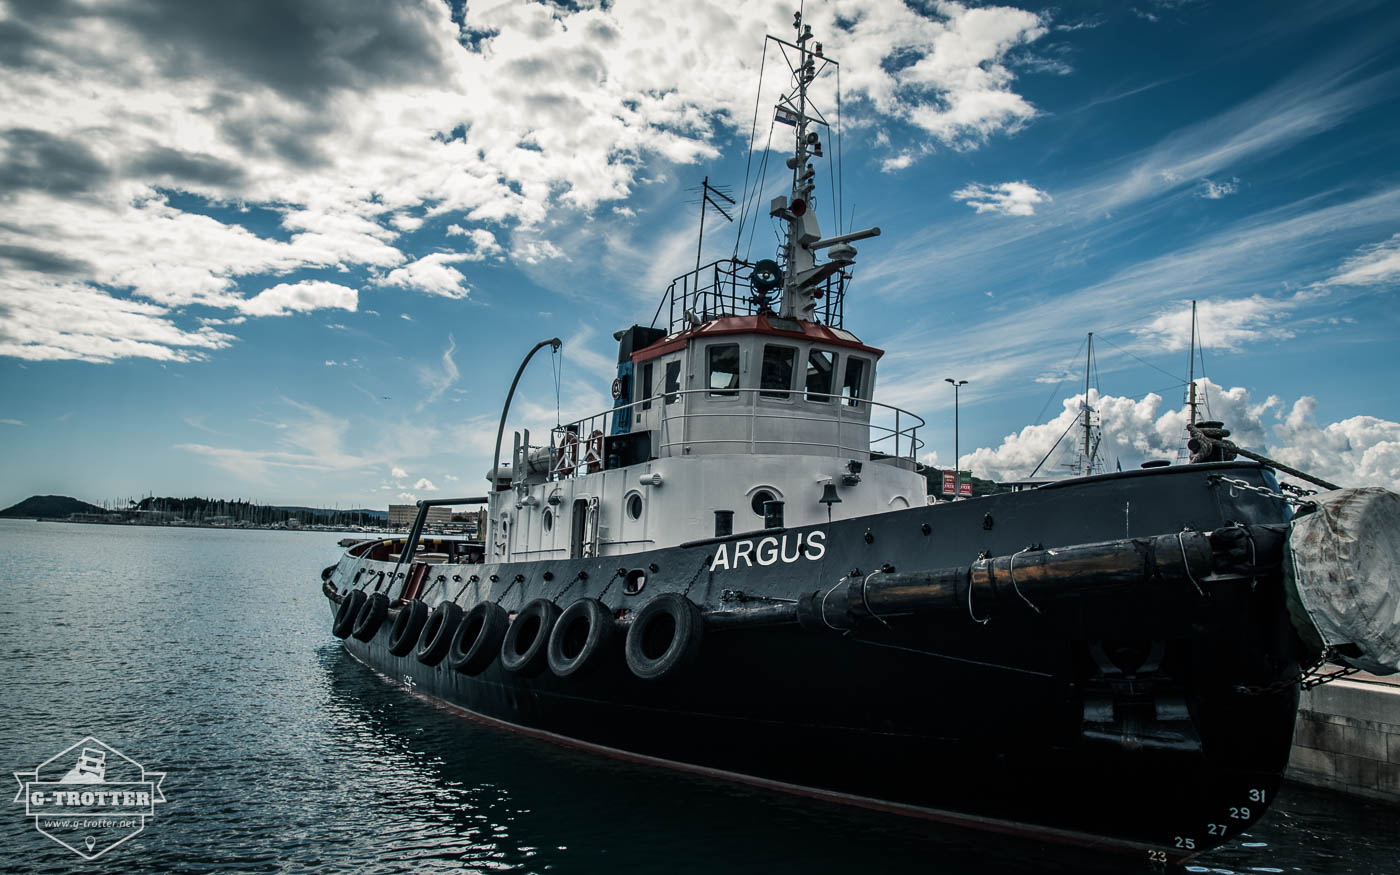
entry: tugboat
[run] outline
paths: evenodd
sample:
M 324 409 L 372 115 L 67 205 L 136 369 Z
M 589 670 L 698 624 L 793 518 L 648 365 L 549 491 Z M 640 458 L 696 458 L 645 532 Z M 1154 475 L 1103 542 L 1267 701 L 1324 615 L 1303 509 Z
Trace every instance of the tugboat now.
M 723 260 L 678 277 L 661 302 L 667 324 L 621 330 L 613 408 L 555 428 L 545 444 L 516 431 L 507 465 L 499 462 L 512 382 L 484 497 L 423 501 L 408 536 L 357 543 L 321 575 L 335 631 L 350 655 L 396 683 L 487 723 L 588 751 L 883 811 L 1138 855 L 1158 863 L 1179 862 L 1242 834 L 1274 801 L 1289 756 L 1300 685 L 1323 658 L 1387 672 L 1400 665 L 1394 613 L 1400 497 L 1380 489 L 1282 492 L 1272 464 L 1231 444 L 1217 422 L 1195 427 L 1191 463 L 1074 477 L 1024 491 L 931 504 L 918 460 L 920 417 L 874 400 L 880 351 L 843 327 L 856 242 L 879 228 L 823 237 L 813 204 L 822 122 L 808 86 L 834 63 L 797 15 L 793 40 L 770 37 L 788 57 L 794 83 L 775 111 L 795 131 L 790 191 L 769 206 L 787 232 L 774 260 Z M 480 540 L 422 537 L 430 506 L 485 504 L 487 521 Z

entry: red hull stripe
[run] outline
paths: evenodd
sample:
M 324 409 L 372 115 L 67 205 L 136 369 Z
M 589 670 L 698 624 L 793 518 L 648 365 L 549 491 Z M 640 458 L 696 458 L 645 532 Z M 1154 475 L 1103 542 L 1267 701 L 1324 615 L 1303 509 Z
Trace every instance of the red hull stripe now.
M 782 338 L 816 342 L 859 351 L 879 359 L 883 354 L 883 350 L 840 337 L 829 328 L 821 324 L 804 322 L 802 331 L 793 331 L 773 327 L 764 315 L 725 317 L 709 322 L 694 330 L 684 332 L 633 353 L 632 362 L 639 363 L 682 348 L 693 340 L 740 334 L 757 334 Z

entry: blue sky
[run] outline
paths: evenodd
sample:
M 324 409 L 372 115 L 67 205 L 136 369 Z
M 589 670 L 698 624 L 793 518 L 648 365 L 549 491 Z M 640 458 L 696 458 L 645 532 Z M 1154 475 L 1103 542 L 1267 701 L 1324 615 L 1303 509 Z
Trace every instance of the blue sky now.
M 697 216 L 690 189 L 706 176 L 742 194 L 764 32 L 787 36 L 792 9 L 786 3 L 590 4 L 351 4 L 321 1 L 231 5 L 0 3 L 0 504 L 51 492 L 97 501 L 153 493 L 376 507 L 411 497 L 480 491 L 503 395 L 521 354 L 551 334 L 565 339 L 558 395 L 564 418 L 607 407 L 617 328 L 648 321 L 669 279 L 693 266 Z M 845 326 L 885 351 L 876 398 L 924 415 L 928 462 L 952 461 L 952 393 L 944 376 L 970 380 L 960 396 L 962 461 L 981 476 L 1023 476 L 1076 414 L 1084 333 L 1096 332 L 1095 404 L 1110 457 L 1126 466 L 1175 453 L 1181 431 L 1190 299 L 1200 300 L 1210 411 L 1234 427 L 1241 442 L 1349 485 L 1400 485 L 1400 314 L 1400 7 L 1382 2 L 1259 3 L 1166 1 L 1008 6 L 846 1 L 807 4 L 807 21 L 842 68 L 842 226 L 881 225 L 884 235 L 860 244 Z M 554 367 L 545 355 L 522 382 L 515 420 L 538 430 L 556 421 Z M 739 254 L 771 258 L 774 238 L 767 219 L 746 230 Z M 732 253 L 736 230 L 710 217 L 706 261 Z M 834 200 L 823 184 L 816 207 L 829 231 Z M 770 53 L 762 77 L 770 91 L 783 83 Z M 818 94 L 832 109 L 835 81 L 824 77 Z

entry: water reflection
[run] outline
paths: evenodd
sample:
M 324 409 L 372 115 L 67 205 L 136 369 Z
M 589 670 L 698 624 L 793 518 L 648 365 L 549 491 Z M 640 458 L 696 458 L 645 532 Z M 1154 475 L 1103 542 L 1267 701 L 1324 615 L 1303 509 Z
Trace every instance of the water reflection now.
M 365 757 L 364 769 L 373 771 L 377 800 L 392 810 L 384 815 L 394 822 L 401 814 L 411 822 L 381 831 L 378 859 L 401 858 L 408 852 L 492 862 L 526 871 L 602 872 L 615 870 L 684 872 L 865 871 L 938 873 L 1123 872 L 1137 869 L 1130 860 L 1085 855 L 1059 846 L 1042 846 L 843 807 L 603 758 L 475 723 L 405 694 L 334 647 L 320 655 L 332 689 L 328 703 L 332 735 L 347 757 Z

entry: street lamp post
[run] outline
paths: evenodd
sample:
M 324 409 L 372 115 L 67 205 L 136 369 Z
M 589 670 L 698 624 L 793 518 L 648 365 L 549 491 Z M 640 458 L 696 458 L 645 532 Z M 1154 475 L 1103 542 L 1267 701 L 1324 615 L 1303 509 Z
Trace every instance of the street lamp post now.
M 959 463 L 959 401 L 959 390 L 961 386 L 967 384 L 968 380 L 955 380 L 951 378 L 945 378 L 945 381 L 953 385 L 955 392 L 955 448 L 954 461 L 955 471 L 954 496 L 955 500 L 961 499 L 961 485 Z

